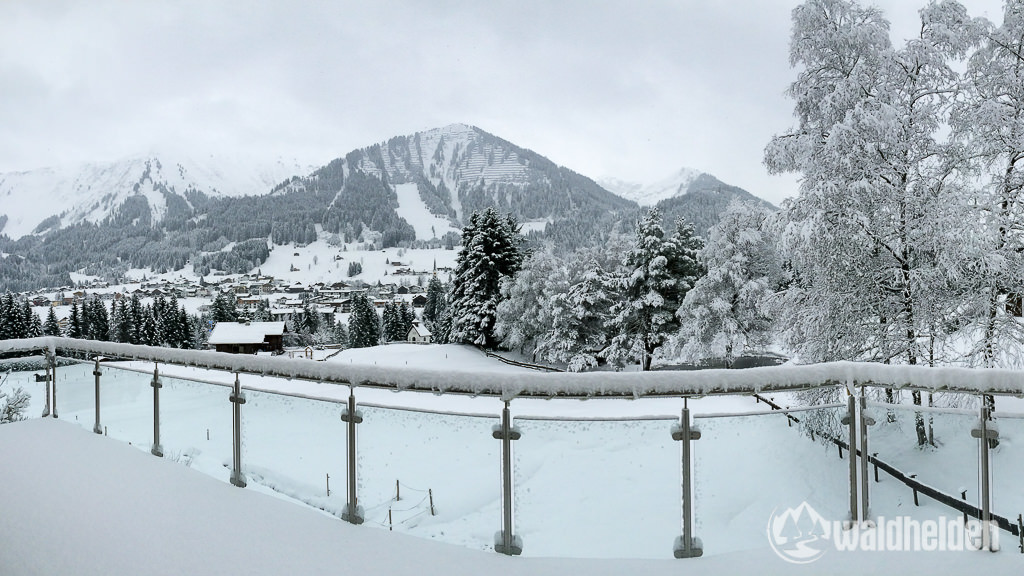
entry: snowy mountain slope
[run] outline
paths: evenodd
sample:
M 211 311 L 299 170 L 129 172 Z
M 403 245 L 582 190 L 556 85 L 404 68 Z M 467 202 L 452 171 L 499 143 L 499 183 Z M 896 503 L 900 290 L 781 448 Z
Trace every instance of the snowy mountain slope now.
M 632 203 L 611 194 L 590 179 L 555 164 L 537 153 L 524 149 L 475 127 L 458 123 L 393 139 L 349 154 L 346 158 L 349 171 L 354 167 L 376 176 L 385 175 L 390 184 L 416 183 L 420 194 L 434 214 L 454 216 L 461 223 L 470 212 L 493 206 L 525 220 L 566 217 L 584 207 L 612 211 L 630 208 Z
M 267 193 L 277 183 L 294 174 L 311 172 L 312 168 L 281 159 L 267 163 L 259 163 L 253 160 L 223 156 L 209 156 L 199 159 L 182 154 L 151 153 L 114 161 L 0 174 L 0 214 L 7 216 L 6 224 L 0 231 L 15 239 L 31 233 L 49 218 L 44 229 L 73 225 L 80 222 L 99 222 L 109 216 L 130 196 L 141 194 L 146 198 L 155 223 L 161 221 L 167 209 L 167 192 L 184 197 L 187 191 L 198 191 L 210 196 L 237 196 Z
M 598 183 L 606 189 L 622 197 L 633 201 L 642 206 L 653 206 L 663 200 L 685 194 L 693 182 L 704 173 L 684 166 L 676 172 L 657 182 L 646 184 L 626 181 L 610 177 L 598 179 Z

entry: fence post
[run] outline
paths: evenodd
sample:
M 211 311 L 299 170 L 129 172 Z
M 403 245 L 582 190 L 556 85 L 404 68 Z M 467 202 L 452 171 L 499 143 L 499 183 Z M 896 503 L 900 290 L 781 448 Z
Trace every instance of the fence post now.
M 51 353 L 47 353 L 47 359 L 50 366 L 50 377 L 52 381 L 52 411 L 51 416 L 54 418 L 58 418 L 57 402 L 57 374 L 56 370 L 57 366 L 56 355 Z
M 512 445 L 512 441 L 521 439 L 521 433 L 512 426 L 509 401 L 505 400 L 503 408 L 501 422 L 492 429 L 492 437 L 502 441 L 502 497 L 503 529 L 495 534 L 495 540 L 494 547 L 496 552 L 512 556 L 521 554 L 523 546 L 520 537 L 514 535 L 513 528 Z
M 101 404 L 100 399 L 100 379 L 101 375 L 100 366 L 100 358 L 98 355 L 95 359 L 95 364 L 93 374 L 95 378 L 95 414 L 94 433 L 102 435 L 103 433 L 103 429 L 101 425 L 101 415 L 100 408 Z
M 162 386 L 159 377 L 158 365 L 155 363 L 154 368 L 153 379 L 151 383 L 153 390 L 153 421 L 154 425 L 153 444 L 151 450 L 152 454 L 159 457 L 163 457 L 162 447 L 160 443 L 160 420 L 159 391 Z
M 362 524 L 364 520 L 363 509 L 358 505 L 356 468 L 357 462 L 356 425 L 363 421 L 362 415 L 356 408 L 356 403 L 354 395 L 354 390 L 350 388 L 350 394 L 347 407 L 342 408 L 341 420 L 348 424 L 347 457 L 348 461 L 347 496 L 348 500 L 342 511 L 342 519 L 356 525 Z
M 246 401 L 240 386 L 239 374 L 237 373 L 229 400 L 232 404 L 233 444 L 233 463 L 232 474 L 230 480 L 231 484 L 243 488 L 247 485 L 246 480 L 242 470 L 241 453 L 242 449 L 241 444 L 241 419 L 240 408 Z
M 693 521 L 691 463 L 691 442 L 700 439 L 701 435 L 700 431 L 692 427 L 690 421 L 690 414 L 687 404 L 685 397 L 679 425 L 673 426 L 672 435 L 673 440 L 681 441 L 682 491 L 682 512 L 683 518 L 682 535 L 675 540 L 674 553 L 674 558 L 692 558 L 702 556 L 702 544 L 699 538 L 693 537 L 692 530 Z
M 989 459 L 990 441 L 998 438 L 998 431 L 988 428 L 987 424 L 990 417 L 990 406 L 982 397 L 979 426 L 971 431 L 972 436 L 979 439 L 980 445 L 980 480 L 981 515 L 982 545 L 985 549 L 995 551 L 992 547 L 991 531 L 990 486 L 990 466 Z

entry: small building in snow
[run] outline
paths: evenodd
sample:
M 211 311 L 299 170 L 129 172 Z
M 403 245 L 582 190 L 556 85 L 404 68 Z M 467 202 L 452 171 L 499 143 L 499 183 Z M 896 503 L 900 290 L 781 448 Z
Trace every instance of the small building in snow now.
M 418 343 L 432 343 L 432 334 L 428 329 L 416 322 L 411 327 L 407 336 L 407 341 Z
M 287 330 L 284 322 L 250 322 L 246 323 L 230 322 L 219 322 L 215 326 L 207 342 L 219 352 L 242 354 L 254 354 L 258 352 L 283 352 L 283 335 Z

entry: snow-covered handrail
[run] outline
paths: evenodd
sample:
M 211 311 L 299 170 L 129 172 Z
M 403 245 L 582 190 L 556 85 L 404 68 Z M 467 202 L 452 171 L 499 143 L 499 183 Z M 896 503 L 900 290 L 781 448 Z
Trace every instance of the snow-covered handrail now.
M 695 371 L 540 373 L 453 372 L 437 369 L 367 366 L 277 357 L 250 356 L 207 351 L 185 350 L 55 337 L 0 341 L 0 353 L 45 350 L 57 355 L 80 354 L 90 357 L 98 355 L 228 371 L 354 386 L 437 393 L 495 396 L 507 401 L 517 397 L 550 398 L 622 398 L 703 396 L 801 390 L 823 386 L 869 386 L 963 393 L 1024 396 L 1024 371 L 1012 370 L 888 365 L 871 363 L 841 362 L 794 366 L 771 366 L 737 370 L 715 369 Z

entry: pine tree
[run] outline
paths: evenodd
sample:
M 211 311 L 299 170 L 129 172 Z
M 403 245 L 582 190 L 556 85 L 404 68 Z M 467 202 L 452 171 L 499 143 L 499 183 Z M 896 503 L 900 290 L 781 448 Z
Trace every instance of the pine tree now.
M 381 332 L 380 321 L 371 301 L 365 293 L 360 293 L 352 296 L 352 305 L 348 328 L 349 336 L 349 344 L 351 348 L 371 347 L 379 344 L 381 339 Z
M 69 317 L 68 330 L 68 337 L 78 339 L 83 338 L 81 315 L 77 300 L 74 300 L 72 306 Z
M 316 307 L 306 303 L 303 308 L 302 318 L 299 327 L 300 331 L 306 335 L 312 335 L 319 331 L 320 325 L 320 318 Z
M 382 338 L 384 342 L 390 342 L 400 340 L 397 334 L 400 329 L 401 323 L 395 303 L 391 301 L 387 301 L 384 305 L 382 312 Z
M 457 255 L 455 276 L 450 303 L 452 324 L 449 336 L 450 341 L 473 344 L 489 349 L 497 344 L 494 329 L 497 306 L 500 300 L 500 288 L 502 279 L 514 276 L 521 267 L 524 256 L 522 249 L 523 237 L 519 234 L 520 226 L 512 215 L 501 217 L 495 209 L 489 208 L 482 213 L 474 213 L 463 231 L 461 252 Z
M 47 313 L 47 318 L 43 326 L 43 333 L 47 336 L 61 336 L 61 328 L 53 307 L 50 307 Z
M 128 336 L 128 342 L 132 344 L 139 344 L 142 342 L 141 331 L 143 322 L 142 311 L 142 306 L 137 293 L 133 293 L 126 311 L 123 311 L 127 317 L 127 321 L 129 329 Z
M 9 291 L 4 296 L 0 297 L 0 340 L 15 338 L 13 334 L 13 297 Z
M 615 361 L 639 360 L 642 370 L 649 370 L 655 353 L 680 327 L 676 313 L 684 297 L 704 271 L 698 260 L 698 252 L 702 243 L 693 234 L 692 228 L 680 219 L 676 224 L 676 230 L 672 237 L 666 238 L 660 223 L 661 217 L 658 209 L 653 209 L 637 223 L 633 249 L 627 252 L 623 262 L 625 274 L 615 280 L 616 302 L 612 309 L 608 327 L 614 335 L 608 349 L 608 356 Z
M 25 299 L 24 308 L 24 313 L 28 315 L 27 328 L 25 337 L 32 338 L 43 336 L 43 326 L 38 314 L 34 313 L 28 301 Z
M 446 291 L 442 283 L 435 274 L 430 279 L 427 286 L 426 295 L 427 300 L 422 312 L 423 318 L 426 322 L 431 323 L 436 322 L 446 307 Z
M 257 303 L 253 316 L 253 321 L 258 322 L 266 322 L 271 321 L 272 315 L 271 317 L 269 302 L 265 299 L 261 298 Z
M 333 338 L 334 343 L 344 348 L 349 348 L 349 333 L 345 324 L 341 322 L 335 322 L 333 329 L 332 340 Z
M 414 309 L 406 302 L 402 302 L 398 308 L 398 315 L 400 323 L 400 327 L 397 340 L 406 340 L 410 331 L 411 330 L 416 319 Z

